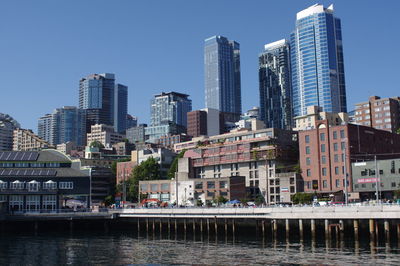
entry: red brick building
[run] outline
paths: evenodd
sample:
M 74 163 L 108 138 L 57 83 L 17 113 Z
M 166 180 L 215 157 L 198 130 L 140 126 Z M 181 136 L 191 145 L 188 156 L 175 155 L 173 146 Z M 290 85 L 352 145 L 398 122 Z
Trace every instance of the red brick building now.
M 299 142 L 300 164 L 304 181 L 304 192 L 313 192 L 332 193 L 344 190 L 345 185 L 344 180 L 345 167 L 348 174 L 348 191 L 351 191 L 352 183 L 351 162 L 361 158 L 367 154 L 397 153 L 400 152 L 400 135 L 395 134 L 385 131 L 376 129 L 369 127 L 352 124 L 333 126 L 329 126 L 328 121 L 316 121 L 316 129 L 299 131 Z
M 130 176 L 134 167 L 136 166 L 136 163 L 131 161 L 127 161 L 129 162 L 119 162 L 117 163 L 116 176 L 116 184 L 120 184 L 122 181 L 127 180 Z

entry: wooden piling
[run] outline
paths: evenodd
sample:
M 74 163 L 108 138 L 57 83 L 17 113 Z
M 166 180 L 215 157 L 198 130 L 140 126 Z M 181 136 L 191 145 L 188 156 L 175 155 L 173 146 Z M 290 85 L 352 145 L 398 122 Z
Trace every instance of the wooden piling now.
M 314 219 L 311 219 L 311 231 L 312 239 L 315 239 L 316 232 L 316 228 L 315 221 Z
M 369 219 L 369 225 L 370 239 L 371 241 L 375 240 L 375 223 L 374 219 Z
M 290 230 L 290 226 L 289 219 L 286 219 L 285 222 L 285 227 L 286 239 L 289 239 Z
M 325 219 L 324 223 L 325 239 L 328 240 L 330 239 L 330 235 L 329 224 L 329 220 L 327 219 Z
M 353 220 L 354 232 L 354 237 L 357 241 L 359 237 L 359 221 L 356 219 Z
M 299 221 L 299 231 L 300 239 L 303 239 L 303 231 L 304 229 L 303 224 L 303 220 L 301 219 L 299 219 L 298 223 Z
M 388 220 L 386 220 L 385 219 L 384 224 L 385 238 L 387 242 L 390 242 L 390 224 Z

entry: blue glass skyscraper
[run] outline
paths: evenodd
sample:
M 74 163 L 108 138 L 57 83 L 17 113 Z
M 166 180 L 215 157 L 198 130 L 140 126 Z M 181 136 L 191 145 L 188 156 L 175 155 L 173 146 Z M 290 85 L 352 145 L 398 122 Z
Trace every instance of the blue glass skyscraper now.
M 296 28 L 290 37 L 291 59 L 293 103 L 294 116 L 305 115 L 308 106 L 321 106 L 325 112 L 346 112 L 347 110 L 342 40 L 341 27 L 341 21 L 333 15 L 333 4 L 326 9 L 318 3 L 298 13 L 297 12 Z
M 128 87 L 121 84 L 116 84 L 115 86 L 114 97 L 114 130 L 117 132 L 121 133 L 125 133 L 125 132 L 127 128 L 127 113 L 128 105 L 127 101 L 128 97 Z
M 206 107 L 216 109 L 223 112 L 227 112 L 241 114 L 241 88 L 240 65 L 240 44 L 234 41 L 229 41 L 226 37 L 220 36 L 214 36 L 205 40 L 204 56 L 205 72 L 205 99 Z

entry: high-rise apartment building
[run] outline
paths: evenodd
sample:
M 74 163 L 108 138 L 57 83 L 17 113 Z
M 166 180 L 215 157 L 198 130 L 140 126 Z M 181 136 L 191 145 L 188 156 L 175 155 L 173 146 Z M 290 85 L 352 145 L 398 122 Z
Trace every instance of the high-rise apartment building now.
M 13 133 L 14 129 L 20 128 L 20 124 L 8 114 L 0 113 L 0 151 L 11 151 L 13 147 Z
M 146 128 L 146 134 L 148 137 L 150 142 L 154 142 L 162 136 L 179 134 L 186 132 L 187 122 L 187 113 L 191 111 L 192 105 L 192 101 L 188 97 L 190 96 L 185 94 L 174 92 L 170 92 L 166 93 L 162 92 L 161 94 L 155 95 L 154 99 L 151 100 L 151 126 Z
M 101 124 L 91 125 L 91 132 L 87 134 L 87 146 L 90 146 L 91 143 L 95 141 L 100 142 L 103 146 L 107 148 L 111 148 L 112 146 L 113 145 L 122 141 L 124 136 L 120 134 L 115 132 L 113 127 L 109 125 Z
M 206 107 L 215 109 L 224 112 L 241 114 L 241 88 L 240 65 L 240 46 L 237 42 L 228 40 L 226 37 L 220 36 L 214 36 L 205 40 L 204 56 L 205 72 L 205 97 Z
M 383 98 L 383 99 L 377 96 L 370 97 L 368 102 L 364 102 L 356 104 L 355 113 L 354 120 L 355 118 L 355 123 L 362 125 L 369 126 L 379 129 L 385 130 L 394 133 L 400 128 L 400 97 Z
M 272 128 L 291 129 L 292 125 L 291 89 L 290 74 L 290 53 L 288 40 L 281 40 L 272 43 L 266 44 L 264 48 L 264 52 L 259 56 L 259 80 L 260 102 L 260 109 L 261 119 L 265 124 L 267 128 Z
M 293 105 L 294 116 L 305 115 L 307 111 L 307 106 L 322 106 L 324 111 L 338 113 L 347 111 L 344 66 L 341 27 L 341 20 L 334 16 L 333 4 L 327 8 L 322 5 L 317 4 L 297 13 L 296 28 L 290 37 L 291 65 Z
M 126 130 L 126 137 L 130 143 L 135 143 L 140 142 L 138 143 L 143 143 L 147 140 L 146 137 L 145 133 L 145 129 L 147 126 L 147 124 L 140 124 L 134 127 L 131 127 Z
M 85 111 L 76 107 L 72 106 L 64 106 L 64 107 L 55 109 L 52 114 L 48 114 L 38 119 L 38 136 L 42 139 L 53 145 L 64 143 L 71 141 L 75 142 L 77 146 L 78 145 L 84 145 L 86 138 L 85 131 L 86 133 L 86 118 Z
M 87 127 L 85 132 L 90 132 L 91 125 L 98 124 L 102 124 L 113 125 L 117 131 L 124 132 L 126 128 L 127 102 L 128 88 L 123 85 L 115 83 L 115 74 L 105 73 L 103 74 L 93 74 L 83 78 L 80 80 L 79 93 L 79 108 L 86 110 Z
M 126 123 L 126 129 L 133 128 L 131 127 L 136 127 L 138 124 L 138 117 L 130 115 L 131 114 L 127 114 Z

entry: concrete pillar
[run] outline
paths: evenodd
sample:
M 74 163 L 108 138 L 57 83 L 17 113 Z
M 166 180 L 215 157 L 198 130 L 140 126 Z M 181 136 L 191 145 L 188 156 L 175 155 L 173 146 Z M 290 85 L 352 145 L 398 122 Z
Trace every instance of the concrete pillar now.
M 140 231 L 140 218 L 138 218 L 137 221 L 137 228 L 139 234 Z
M 169 217 L 167 223 L 168 221 L 168 234 L 170 234 L 170 226 L 171 226 L 170 222 L 170 218 Z
M 390 224 L 388 220 L 385 220 L 384 223 L 384 228 L 386 241 L 390 241 Z
M 344 222 L 343 220 L 339 220 L 339 223 L 340 227 L 339 225 L 340 234 L 340 238 L 343 242 L 344 236 Z
M 184 219 L 184 231 L 185 235 L 187 231 L 187 226 L 186 219 Z
M 203 219 L 200 219 L 200 227 L 201 235 L 203 235 Z
M 175 217 L 174 223 L 175 235 L 177 232 L 177 220 Z
M 159 225 L 160 231 L 160 235 L 162 231 L 162 220 L 160 217 Z
M 379 241 L 379 220 L 376 220 L 375 223 L 375 230 L 376 240 Z
M 400 241 L 400 223 L 398 223 L 397 226 L 397 239 L 399 243 Z
M 152 221 L 152 230 L 154 234 L 155 231 L 155 218 L 153 218 Z
M 303 239 L 303 231 L 304 229 L 303 224 L 303 220 L 301 219 L 299 219 L 299 231 L 300 239 Z
M 354 237 L 357 241 L 359 237 L 359 221 L 356 219 L 353 220 L 354 232 Z
M 215 224 L 215 235 L 219 234 L 218 233 L 218 228 L 216 216 L 214 220 Z
M 325 239 L 328 240 L 330 239 L 329 224 L 329 220 L 327 219 L 325 219 L 324 223 Z
M 316 228 L 315 221 L 314 219 L 311 219 L 311 234 L 313 239 L 315 239 L 316 232 Z
M 193 229 L 193 234 L 195 234 L 196 227 L 195 223 L 195 219 L 193 219 L 193 225 L 192 223 Z
M 273 224 L 273 230 L 274 238 L 276 236 L 278 228 L 277 221 L 278 220 L 274 219 L 272 220 Z
M 148 233 L 149 229 L 149 218 L 146 218 L 146 230 Z
M 227 219 L 224 220 L 225 232 L 226 237 L 228 233 L 228 228 Z
M 235 235 L 235 219 L 232 219 L 232 234 L 234 238 Z
M 210 231 L 210 222 L 208 217 L 207 219 L 207 231 L 208 235 Z
M 265 221 L 263 218 L 262 223 L 262 235 L 264 238 L 265 234 Z
M 290 232 L 290 228 L 289 219 L 286 219 L 285 222 L 285 227 L 286 237 L 288 240 Z
M 375 240 L 375 223 L 374 219 L 369 219 L 369 223 L 370 239 L 371 241 Z

